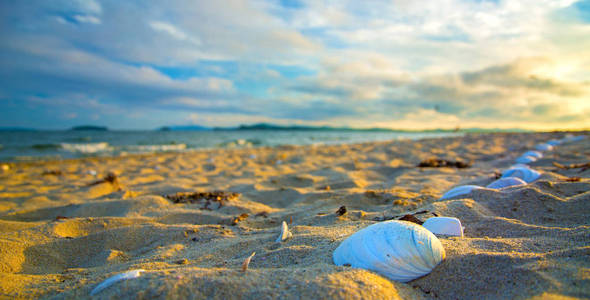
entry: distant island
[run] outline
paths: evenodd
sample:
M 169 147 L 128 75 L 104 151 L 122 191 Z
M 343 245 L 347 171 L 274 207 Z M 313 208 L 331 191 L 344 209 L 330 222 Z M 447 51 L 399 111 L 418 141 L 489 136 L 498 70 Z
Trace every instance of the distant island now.
M 416 130 L 381 128 L 359 128 L 341 127 L 319 126 L 291 125 L 281 125 L 266 123 L 257 123 L 248 125 L 244 124 L 234 127 L 209 127 L 198 125 L 172 126 L 165 126 L 158 129 L 160 131 L 207 131 L 211 130 L 218 131 L 254 130 L 273 130 L 296 131 L 355 131 L 388 132 L 406 132 L 410 133 L 417 132 L 435 133 L 440 132 L 525 132 L 528 130 L 518 129 L 490 129 L 474 128 L 434 129 Z
M 70 130 L 73 131 L 108 131 L 108 128 L 104 126 L 103 126 L 83 125 L 81 126 L 76 126 L 71 128 Z
M 161 131 L 202 131 L 213 130 L 211 129 L 213 128 L 196 125 L 188 125 L 184 126 L 164 126 L 159 128 L 158 130 Z

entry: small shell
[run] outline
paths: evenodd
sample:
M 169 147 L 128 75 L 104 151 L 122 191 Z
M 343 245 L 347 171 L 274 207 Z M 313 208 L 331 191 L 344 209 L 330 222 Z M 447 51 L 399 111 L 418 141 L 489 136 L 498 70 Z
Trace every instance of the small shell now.
M 275 242 L 282 242 L 292 237 L 292 233 L 289 230 L 286 222 L 284 221 L 283 220 L 281 228 L 281 232 L 279 236 L 276 240 Z
M 463 228 L 459 219 L 452 217 L 433 217 L 426 220 L 422 226 L 430 231 L 435 234 L 440 235 L 456 236 L 463 237 Z
M 551 151 L 553 148 L 553 146 L 546 143 L 542 143 L 537 145 L 536 144 L 535 149 L 536 149 L 540 151 Z
M 507 170 L 502 174 L 502 178 L 513 177 L 517 177 L 523 180 L 527 183 L 534 181 L 540 177 L 541 175 L 539 172 L 534 170 L 527 167 L 515 167 Z
M 373 271 L 395 281 L 406 282 L 410 281 L 430 273 L 445 257 L 445 252 L 441 243 L 435 235 L 420 225 L 404 221 L 394 220 L 373 224 L 355 233 L 342 242 L 334 252 L 333 257 L 334 263 L 339 266 L 346 265 L 356 268 L 360 268 Z
M 532 156 L 528 156 L 522 155 L 515 160 L 516 162 L 521 164 L 525 164 L 533 162 L 537 160 L 538 159 Z
M 538 159 L 542 158 L 543 156 L 542 152 L 531 150 L 522 154 L 522 156 L 529 156 L 534 157 Z
M 527 183 L 523 180 L 521 178 L 515 177 L 505 177 L 497 180 L 491 183 L 487 186 L 486 185 L 487 188 L 496 189 L 500 189 L 513 186 L 526 185 Z
M 457 196 L 471 193 L 473 190 L 482 189 L 482 187 L 481 186 L 471 185 L 462 185 L 464 186 L 459 186 L 452 189 L 446 192 L 440 199 L 440 200 L 452 198 Z
M 253 252 L 252 254 L 245 259 L 242 265 L 242 272 L 246 272 L 248 270 L 249 264 L 252 258 L 253 258 L 256 253 L 257 252 Z
M 90 294 L 91 296 L 95 295 L 103 290 L 108 287 L 119 281 L 124 280 L 126 280 L 136 278 L 140 276 L 141 272 L 142 272 L 146 271 L 142 269 L 135 269 L 137 270 L 132 270 L 122 273 L 113 276 L 105 280 L 98 285 L 92 290 Z

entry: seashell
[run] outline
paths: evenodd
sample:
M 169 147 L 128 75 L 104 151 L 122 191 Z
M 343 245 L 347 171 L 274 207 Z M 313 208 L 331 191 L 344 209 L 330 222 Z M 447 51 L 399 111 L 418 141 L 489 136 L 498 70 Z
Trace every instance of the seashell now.
M 542 158 L 543 156 L 542 152 L 531 150 L 522 154 L 522 156 L 529 156 L 534 157 L 538 159 Z
M 515 160 L 516 162 L 521 164 L 525 164 L 533 162 L 537 160 L 538 159 L 532 156 L 528 156 L 522 155 Z
M 426 220 L 422 225 L 424 227 L 430 231 L 435 234 L 440 235 L 456 236 L 463 237 L 463 228 L 459 219 L 452 217 L 433 217 Z
M 401 282 L 407 282 L 428 274 L 445 258 L 445 252 L 443 246 L 436 236 L 425 228 L 417 224 L 405 221 L 392 220 L 373 224 L 355 233 L 342 242 L 333 253 L 333 260 L 335 264 L 340 266 L 344 265 L 373 271 L 390 279 Z
M 462 185 L 464 186 L 459 186 L 452 189 L 446 192 L 440 199 L 440 200 L 452 198 L 461 195 L 470 193 L 474 190 L 478 189 L 482 189 L 482 187 L 481 186 L 471 185 Z
M 245 259 L 242 265 L 242 272 L 246 272 L 247 271 L 251 260 L 254 256 L 256 253 L 257 252 L 253 252 L 252 254 Z
M 546 144 L 548 144 L 552 146 L 556 146 L 561 144 L 562 143 L 561 140 L 553 139 L 546 142 Z
M 529 166 L 525 164 L 522 164 L 518 163 L 520 164 L 515 164 L 510 166 L 508 169 L 519 168 L 529 168 L 530 170 L 530 166 Z
M 496 189 L 500 189 L 512 186 L 526 185 L 527 183 L 523 180 L 521 178 L 515 177 L 504 177 L 506 178 L 501 178 L 493 182 L 486 186 L 487 188 Z
M 119 281 L 124 280 L 126 280 L 136 278 L 140 276 L 141 272 L 142 272 L 146 271 L 142 269 L 137 269 L 115 275 L 105 280 L 98 285 L 92 290 L 90 294 L 91 296 L 95 295 L 103 290 L 108 287 Z
M 283 220 L 281 228 L 281 232 L 279 236 L 275 242 L 282 242 L 292 237 L 292 233 L 289 230 L 286 222 L 284 221 Z
M 514 167 L 507 170 L 502 174 L 502 178 L 513 177 L 517 177 L 523 180 L 527 183 L 529 183 L 539 178 L 541 174 L 540 173 L 540 172 L 534 170 L 527 167 Z
M 553 146 L 545 143 L 543 143 L 536 145 L 535 148 L 540 151 L 549 151 L 553 149 Z

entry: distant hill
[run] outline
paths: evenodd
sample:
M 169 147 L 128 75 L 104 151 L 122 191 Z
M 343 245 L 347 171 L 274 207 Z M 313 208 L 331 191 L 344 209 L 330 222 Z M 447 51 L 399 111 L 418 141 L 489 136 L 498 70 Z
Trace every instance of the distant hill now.
M 158 129 L 160 131 L 205 131 L 212 130 L 210 127 L 206 127 L 197 125 L 187 125 L 185 126 L 165 126 Z
M 70 130 L 73 131 L 108 131 L 108 128 L 104 126 L 85 125 L 81 125 L 83 126 L 76 126 L 71 128 Z
M 280 125 L 264 123 L 257 123 L 259 124 L 245 125 L 241 125 L 236 128 L 225 128 L 223 129 L 244 130 L 292 130 L 323 131 L 394 131 L 389 129 L 378 128 L 358 129 L 346 127 L 315 126 L 293 125 L 284 126 Z
M 236 127 L 208 127 L 197 125 L 175 126 L 165 126 L 157 129 L 161 131 L 206 131 L 210 130 L 221 131 L 250 130 L 273 130 L 296 131 L 369 131 L 373 132 L 377 131 L 384 132 L 409 132 L 407 133 L 418 132 L 432 133 L 441 132 L 526 132 L 526 130 L 518 129 L 492 129 L 472 128 L 438 129 L 415 130 L 401 129 L 379 128 L 359 128 L 341 127 L 319 126 L 291 125 L 281 125 L 266 123 L 258 123 L 256 124 L 243 124 Z

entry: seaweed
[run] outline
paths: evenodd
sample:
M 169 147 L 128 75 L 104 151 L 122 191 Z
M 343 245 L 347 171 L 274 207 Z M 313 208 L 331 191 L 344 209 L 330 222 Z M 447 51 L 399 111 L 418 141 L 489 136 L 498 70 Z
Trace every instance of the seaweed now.
M 407 214 L 397 219 L 400 220 L 412 222 L 417 224 L 422 225 L 424 222 L 419 219 L 412 214 Z
M 467 163 L 462 161 L 452 161 L 443 159 L 435 158 L 431 158 L 421 162 L 416 166 L 419 167 L 431 167 L 435 168 L 446 167 L 463 168 L 467 168 L 471 167 L 471 163 Z
M 215 203 L 218 205 L 216 209 L 218 209 L 224 206 L 226 202 L 233 200 L 239 197 L 241 194 L 237 193 L 221 191 L 214 191 L 212 192 L 195 192 L 191 193 L 181 192 L 173 194 L 168 195 L 164 195 L 164 197 L 176 204 L 197 203 L 203 203 L 202 209 L 207 210 L 211 210 L 212 204 Z

